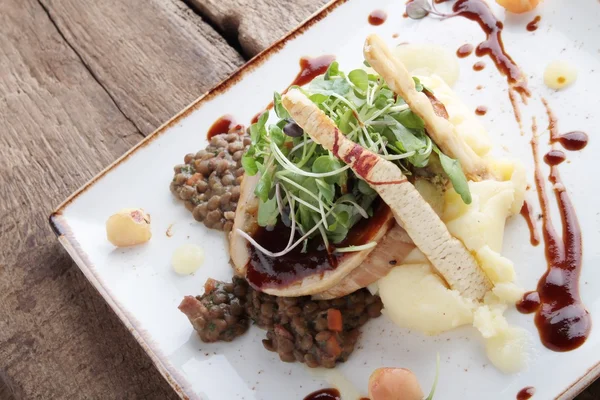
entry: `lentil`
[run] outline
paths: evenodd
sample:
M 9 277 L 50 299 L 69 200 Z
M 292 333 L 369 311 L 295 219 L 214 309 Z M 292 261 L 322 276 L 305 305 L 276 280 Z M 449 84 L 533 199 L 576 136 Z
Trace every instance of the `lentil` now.
M 190 210 L 197 221 L 203 222 L 209 228 L 227 231 L 231 231 L 240 192 L 239 187 L 243 178 L 244 170 L 241 164 L 241 159 L 251 142 L 249 136 L 244 133 L 243 127 L 234 127 L 230 132 L 213 136 L 208 146 L 194 154 L 187 154 L 184 158 L 184 164 L 180 164 L 174 167 L 174 177 L 169 187 L 173 194 L 185 202 L 186 208 Z

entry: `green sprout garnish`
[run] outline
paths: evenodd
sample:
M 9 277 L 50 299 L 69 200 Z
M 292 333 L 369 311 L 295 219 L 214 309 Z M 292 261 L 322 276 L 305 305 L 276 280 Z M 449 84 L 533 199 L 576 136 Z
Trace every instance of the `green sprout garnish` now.
M 275 254 L 261 246 L 248 235 L 240 231 L 254 246 L 267 255 L 277 257 L 287 253 L 303 242 L 305 247 L 308 239 L 320 236 L 327 248 L 343 241 L 352 227 L 360 220 L 373 215 L 373 202 L 378 197 L 374 190 L 328 150 L 317 144 L 293 121 L 282 103 L 280 94 L 275 92 L 273 102 L 277 123 L 266 125 L 270 115 L 266 111 L 250 129 L 252 144 L 241 160 L 247 175 L 261 174 L 254 192 L 259 200 L 258 223 L 261 227 L 274 226 L 279 220 L 291 229 L 288 246 Z M 333 62 L 325 74 L 314 79 L 306 89 L 300 88 L 314 103 L 334 121 L 341 132 L 351 140 L 393 162 L 406 174 L 435 175 L 450 181 L 466 203 L 471 201 L 468 185 L 458 161 L 441 152 L 426 133 L 423 120 L 411 111 L 403 99 L 393 93 L 381 77 L 361 69 L 356 69 L 347 74 L 340 70 L 337 62 Z M 367 243 L 361 246 L 336 248 L 337 252 L 348 252 L 373 247 L 377 243 Z M 422 91 L 424 86 L 414 77 L 416 89 Z
M 436 372 L 431 390 L 429 394 L 425 400 L 432 400 L 437 386 L 439 374 L 440 358 L 439 353 L 437 353 L 436 364 Z

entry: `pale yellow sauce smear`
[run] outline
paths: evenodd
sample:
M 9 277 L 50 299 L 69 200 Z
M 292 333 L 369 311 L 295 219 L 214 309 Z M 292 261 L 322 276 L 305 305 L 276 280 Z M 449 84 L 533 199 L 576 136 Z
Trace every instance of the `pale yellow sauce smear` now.
M 407 69 L 413 75 L 418 75 L 429 76 L 435 74 L 442 78 L 447 85 L 453 86 L 459 76 L 459 65 L 455 54 L 442 46 L 429 44 L 404 44 L 394 48 L 394 54 L 400 59 Z
M 204 250 L 200 246 L 193 244 L 184 244 L 176 249 L 172 255 L 171 262 L 172 267 L 175 272 L 180 275 L 190 275 L 197 271 L 203 263 L 205 258 Z
M 558 60 L 550 62 L 547 66 L 544 73 L 544 82 L 547 87 L 555 90 L 559 90 L 568 87 L 576 81 L 578 73 L 576 68 L 569 62 L 562 60 Z

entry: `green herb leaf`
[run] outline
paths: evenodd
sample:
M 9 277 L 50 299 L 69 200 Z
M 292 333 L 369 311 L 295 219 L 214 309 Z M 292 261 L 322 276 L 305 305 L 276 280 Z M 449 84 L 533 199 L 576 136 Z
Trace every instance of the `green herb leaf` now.
M 358 182 L 358 189 L 360 192 L 361 193 L 365 195 L 374 195 L 377 193 L 371 187 L 368 183 L 361 179 L 359 179 Z
M 471 204 L 472 199 L 467 180 L 463 172 L 459 161 L 449 157 L 436 148 L 436 152 L 439 156 L 441 165 L 451 182 L 455 190 L 461 197 L 465 204 Z
M 256 196 L 263 202 L 267 202 L 269 195 L 269 193 L 272 187 L 272 175 L 268 171 L 264 171 L 264 172 L 256 186 L 255 191 Z
M 259 141 L 261 136 L 265 136 L 266 134 L 265 124 L 269 116 L 269 112 L 265 110 L 261 115 L 256 123 L 250 126 L 250 132 L 252 143 L 255 144 Z
M 353 129 L 352 125 L 350 124 L 354 124 L 354 126 L 358 126 L 358 121 L 354 115 L 353 110 L 349 109 L 342 115 L 339 120 L 338 125 L 339 128 L 342 133 L 346 134 L 350 133 Z
M 342 167 L 341 163 L 337 158 L 331 157 L 328 155 L 324 155 L 315 159 L 312 165 L 312 172 L 317 173 L 325 173 L 333 171 L 338 169 Z M 332 184 L 337 182 L 338 177 L 334 175 L 324 178 L 326 182 Z
M 276 114 L 278 118 L 283 119 L 289 119 L 290 115 L 289 114 L 285 108 L 282 103 L 282 98 L 280 93 L 276 92 L 274 94 L 274 101 L 273 99 L 274 109 Z
M 312 102 L 318 105 L 328 100 L 329 98 L 329 96 L 324 94 L 316 93 L 317 94 L 312 94 L 309 98 Z
M 335 188 L 333 184 L 329 184 L 324 181 L 326 180 L 320 179 L 316 179 L 317 186 L 320 193 L 323 199 L 325 199 L 328 204 L 333 204 L 333 202 L 335 194 Z
M 369 81 L 367 72 L 361 69 L 355 69 L 348 74 L 348 78 L 358 89 L 364 93 L 368 90 Z
M 277 201 L 275 197 L 274 197 L 264 202 L 259 200 L 259 205 L 258 209 L 257 220 L 258 224 L 263 227 L 268 226 L 273 226 L 277 223 L 277 218 L 279 214 L 277 205 Z
M 250 176 L 255 176 L 258 171 L 257 163 L 253 154 L 248 154 L 251 152 L 249 151 L 243 155 L 242 158 L 241 162 L 245 172 L 247 174 Z
M 414 113 L 409 109 L 407 109 L 391 115 L 395 119 L 407 128 L 412 129 L 424 129 L 424 122 L 419 116 Z
M 339 76 L 340 73 L 339 68 L 339 64 L 336 60 L 329 65 L 329 66 L 324 76 L 325 81 L 326 80 L 330 80 L 332 76 Z
M 423 86 L 420 81 L 417 77 L 413 77 L 413 79 L 415 83 L 415 89 L 419 92 L 423 91 Z
M 281 147 L 285 141 L 286 140 L 286 136 L 281 128 L 277 125 L 270 125 L 269 128 L 269 135 L 271 139 L 277 146 Z
M 363 63 L 365 66 L 370 68 L 371 67 L 370 63 L 366 60 L 363 60 Z
M 346 79 L 339 78 L 327 80 L 325 80 L 323 76 L 318 76 L 310 83 L 309 87 L 309 91 L 327 95 L 336 94 L 343 96 L 347 94 L 350 90 L 350 86 Z

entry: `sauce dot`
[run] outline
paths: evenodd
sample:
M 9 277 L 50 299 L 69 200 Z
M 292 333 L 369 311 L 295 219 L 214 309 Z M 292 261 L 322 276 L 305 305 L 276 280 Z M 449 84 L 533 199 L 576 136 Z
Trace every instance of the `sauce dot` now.
M 560 150 L 554 149 L 546 153 L 544 157 L 544 162 L 549 165 L 551 166 L 555 166 L 561 164 L 564 160 L 565 162 L 566 157 L 565 153 Z
M 173 270 L 180 275 L 189 275 L 197 271 L 203 263 L 205 258 L 204 250 L 200 246 L 192 244 L 184 244 L 176 249 L 172 254 L 171 263 Z
M 588 136 L 585 132 L 579 131 L 570 132 L 560 135 L 558 140 L 563 147 L 567 150 L 572 151 L 576 151 L 581 150 L 587 146 L 588 140 Z
M 532 32 L 538 29 L 538 23 L 540 22 L 541 18 L 541 16 L 537 15 L 532 21 L 528 23 L 526 27 L 528 31 Z
M 577 69 L 573 65 L 566 61 L 562 61 L 554 61 L 548 64 L 544 73 L 544 84 L 551 89 L 559 90 L 571 85 L 577 78 Z
M 381 10 L 374 10 L 369 14 L 368 19 L 369 24 L 376 26 L 383 24 L 387 19 L 387 14 L 385 11 Z
M 473 52 L 474 48 L 474 46 L 470 44 L 464 44 L 458 48 L 456 53 L 459 58 L 464 58 L 468 56 Z
M 535 388 L 531 387 L 526 387 L 519 391 L 519 392 L 516 397 L 517 400 L 527 400 L 531 398 L 535 393 Z
M 481 61 L 477 61 L 473 66 L 473 69 L 476 71 L 480 71 L 484 69 L 485 67 L 485 63 Z
M 485 106 L 478 106 L 475 111 L 476 114 L 480 116 L 482 116 L 486 114 L 488 110 L 489 109 Z

